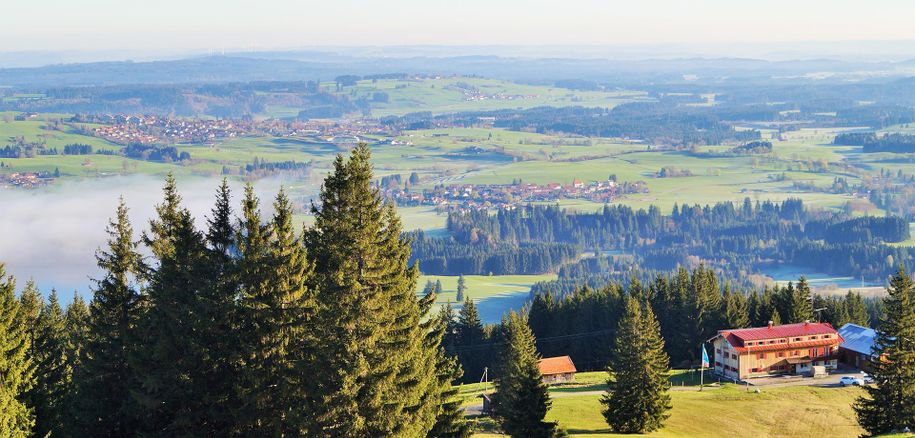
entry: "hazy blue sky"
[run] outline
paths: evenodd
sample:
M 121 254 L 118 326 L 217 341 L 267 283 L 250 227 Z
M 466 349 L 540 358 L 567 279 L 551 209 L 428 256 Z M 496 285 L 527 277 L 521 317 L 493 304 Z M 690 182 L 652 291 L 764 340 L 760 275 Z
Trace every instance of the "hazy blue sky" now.
M 615 45 L 718 42 L 760 42 L 915 39 L 915 1 L 907 0 L 708 0 L 639 0 L 635 1 L 585 0 L 546 1 L 542 0 L 326 0 L 312 1 L 290 0 L 22 0 L 5 2 L 0 15 L 0 51 L 79 49 L 83 50 L 138 49 L 176 50 L 267 49 L 328 45 L 503 44 L 572 44 Z

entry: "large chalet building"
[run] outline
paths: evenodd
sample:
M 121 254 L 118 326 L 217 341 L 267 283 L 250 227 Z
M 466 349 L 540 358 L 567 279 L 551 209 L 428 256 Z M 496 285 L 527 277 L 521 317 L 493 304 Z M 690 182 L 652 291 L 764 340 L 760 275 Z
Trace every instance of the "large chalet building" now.
M 837 330 L 827 323 L 804 322 L 800 323 L 781 325 L 770 324 L 766 327 L 720 330 L 714 341 L 714 372 L 726 378 L 742 380 L 748 378 L 780 374 L 811 374 L 816 366 L 821 366 L 828 370 L 836 369 L 839 350 L 839 346 L 843 341 Z

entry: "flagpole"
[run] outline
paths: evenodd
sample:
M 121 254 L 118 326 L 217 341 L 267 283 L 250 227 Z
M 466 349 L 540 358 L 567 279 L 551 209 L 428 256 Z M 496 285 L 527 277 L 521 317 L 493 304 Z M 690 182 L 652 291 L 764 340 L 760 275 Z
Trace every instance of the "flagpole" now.
M 704 377 L 705 359 L 704 357 L 705 353 L 704 342 L 701 347 L 703 356 L 700 360 L 700 386 L 699 391 L 703 390 L 704 381 Z

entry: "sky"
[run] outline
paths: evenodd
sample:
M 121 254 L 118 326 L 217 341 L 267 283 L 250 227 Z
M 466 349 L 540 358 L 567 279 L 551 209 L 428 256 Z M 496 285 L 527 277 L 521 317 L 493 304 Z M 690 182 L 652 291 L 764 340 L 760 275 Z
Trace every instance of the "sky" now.
M 81 50 L 86 51 L 127 50 L 164 52 L 239 50 L 271 50 L 321 46 L 448 45 L 634 45 L 728 43 L 767 43 L 812 41 L 915 40 L 915 1 L 907 0 L 726 0 L 648 0 L 628 1 L 606 0 L 333 0 L 30 0 L 6 2 L 0 15 L 0 52 Z

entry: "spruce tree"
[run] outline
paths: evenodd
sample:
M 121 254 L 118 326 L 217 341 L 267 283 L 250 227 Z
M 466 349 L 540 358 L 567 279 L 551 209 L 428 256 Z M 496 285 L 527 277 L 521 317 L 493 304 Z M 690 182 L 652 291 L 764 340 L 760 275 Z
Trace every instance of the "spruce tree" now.
M 811 291 L 807 282 L 806 278 L 801 276 L 791 296 L 791 301 L 789 309 L 789 316 L 788 323 L 799 323 L 811 320 L 813 319 L 813 312 Z
M 670 407 L 669 361 L 664 349 L 664 342 L 660 335 L 660 328 L 649 305 L 640 305 L 636 299 L 630 296 L 626 300 L 624 312 L 620 320 L 610 361 L 607 368 L 609 376 L 607 394 L 600 400 L 604 406 L 603 415 L 613 431 L 619 433 L 645 433 L 660 429 L 667 418 Z
M 507 345 L 502 355 L 502 361 L 498 369 L 498 378 L 495 382 L 495 392 L 493 396 L 493 413 L 505 433 L 513 437 L 547 438 L 562 435 L 555 422 L 543 421 L 551 404 L 546 385 L 543 381 L 538 365 L 540 357 L 536 349 L 534 336 L 528 325 L 525 317 L 512 311 L 503 320 L 503 329 L 505 333 Z
M 34 342 L 38 329 L 38 321 L 40 313 L 45 304 L 42 294 L 38 289 L 34 281 L 30 279 L 27 282 L 25 288 L 21 291 L 19 299 L 20 304 L 19 309 L 19 323 L 25 327 L 29 337 L 30 343 L 30 348 L 29 355 L 33 357 L 35 347 Z
M 21 324 L 20 304 L 15 295 L 15 281 L 11 276 L 7 278 L 3 265 L 0 263 L 0 434 L 6 437 L 17 438 L 31 436 L 34 420 L 33 410 L 25 403 L 26 392 L 33 386 L 33 365 L 28 353 L 31 345 L 27 327 Z
M 312 368 L 314 338 L 308 327 L 314 312 L 313 294 L 306 288 L 306 282 L 310 279 L 312 267 L 309 263 L 301 238 L 295 231 L 292 220 L 292 207 L 284 191 L 280 191 L 274 203 L 274 216 L 266 228 L 262 228 L 253 189 L 249 185 L 246 189 L 241 229 L 246 231 L 238 237 L 242 258 L 240 262 L 242 273 L 251 275 L 242 277 L 241 317 L 242 349 L 239 380 L 239 390 L 243 404 L 240 414 L 241 433 L 246 434 L 267 433 L 274 436 L 296 436 L 305 434 L 310 413 L 301 410 L 307 402 L 305 393 L 306 381 L 314 372 Z
M 464 295 L 466 291 L 466 281 L 462 273 L 458 278 L 457 283 L 457 288 L 456 299 L 459 303 L 464 301 Z
M 749 326 L 749 316 L 747 300 L 746 296 L 740 293 L 731 293 L 729 289 L 726 289 L 726 293 L 723 302 L 724 307 L 723 314 L 725 322 L 724 326 L 730 328 L 744 328 Z
M 141 346 L 132 351 L 131 363 L 135 368 L 142 384 L 132 392 L 142 408 L 144 429 L 150 433 L 173 435 L 202 434 L 212 433 L 207 416 L 211 411 L 205 404 L 208 400 L 204 395 L 208 389 L 203 374 L 207 372 L 205 359 L 207 354 L 204 333 L 199 332 L 201 311 L 201 293 L 208 285 L 206 274 L 206 249 L 203 235 L 195 227 L 193 218 L 188 210 L 182 207 L 174 178 L 169 174 L 164 189 L 164 201 L 156 207 L 157 216 L 149 221 L 150 232 L 143 235 L 143 240 L 159 262 L 148 271 L 147 306 L 138 323 Z
M 62 436 L 75 436 L 81 429 L 80 425 L 79 396 L 77 381 L 82 364 L 82 358 L 84 354 L 84 349 L 88 343 L 89 322 L 90 318 L 89 309 L 85 301 L 78 292 L 74 292 L 72 300 L 66 308 L 64 316 L 65 322 L 65 330 L 67 337 L 67 365 L 71 372 L 72 377 L 66 390 L 63 403 L 65 404 L 63 426 L 67 433 Z
M 859 397 L 854 407 L 860 424 L 870 435 L 878 435 L 915 428 L 915 285 L 902 266 L 891 280 L 887 296 L 884 300 L 884 316 L 881 318 L 872 353 L 874 358 L 870 363 L 875 385 L 865 386 L 867 396 Z
M 867 306 L 860 293 L 849 291 L 845 298 L 846 311 L 848 315 L 848 322 L 866 327 L 870 325 L 870 320 Z
M 457 389 L 451 383 L 461 378 L 462 372 L 456 358 L 447 356 L 443 339 L 454 326 L 454 316 L 449 304 L 442 308 L 438 315 L 427 320 L 423 325 L 428 334 L 427 341 L 429 348 L 434 348 L 438 350 L 436 357 L 436 372 L 440 389 L 438 403 L 438 408 L 434 424 L 426 436 L 430 438 L 468 438 L 471 434 L 471 428 L 465 419 Z M 435 303 L 435 293 L 426 295 L 420 303 L 420 310 L 423 315 L 427 315 Z
M 239 358 L 239 339 L 236 324 L 238 316 L 237 305 L 239 291 L 236 261 L 233 255 L 236 245 L 236 232 L 233 222 L 230 191 L 227 182 L 224 178 L 217 191 L 215 204 L 207 218 L 206 245 L 204 269 L 201 275 L 207 279 L 198 296 L 195 332 L 200 336 L 200 344 L 204 350 L 199 387 L 203 405 L 207 411 L 204 416 L 210 432 L 220 435 L 237 430 L 235 412 L 240 406 L 235 385 L 237 378 L 236 368 Z
M 54 435 L 52 436 L 66 435 L 65 427 L 66 413 L 65 398 L 69 390 L 73 372 L 70 367 L 69 350 L 66 321 L 58 300 L 56 291 L 52 290 L 48 301 L 41 310 L 37 320 L 37 328 L 33 343 L 32 359 L 35 364 L 35 385 L 29 393 L 30 405 L 35 409 L 35 422 L 34 433 L 38 436 Z
M 456 326 L 456 334 L 457 344 L 463 349 L 462 353 L 458 355 L 460 366 L 464 371 L 469 380 L 476 381 L 482 376 L 485 364 L 484 355 L 485 351 L 474 347 L 484 343 L 486 339 L 483 325 L 476 307 L 473 300 L 466 298 L 458 314 L 458 318 Z
M 315 271 L 313 286 L 319 295 L 314 325 L 317 348 L 312 368 L 317 370 L 309 380 L 311 407 L 315 424 L 310 433 L 317 436 L 423 436 L 433 427 L 438 407 L 432 400 L 437 400 L 440 389 L 436 368 L 436 350 L 425 341 L 427 336 L 420 324 L 421 312 L 415 292 L 418 270 L 417 265 L 409 266 L 410 244 L 402 235 L 402 227 L 392 206 L 385 206 L 371 185 L 372 173 L 369 147 L 362 143 L 353 150 L 348 161 L 339 155 L 322 188 L 319 207 L 314 207 L 315 225 L 307 234 L 306 243 Z
M 716 276 L 713 271 L 702 265 L 692 272 L 689 283 L 689 294 L 684 331 L 690 335 L 685 345 L 699 345 L 700 342 L 713 336 L 721 326 L 721 292 Z M 696 359 L 696 348 L 688 350 L 689 357 Z
M 97 281 L 88 311 L 84 339 L 79 339 L 80 334 L 74 329 L 82 323 L 76 319 L 84 317 L 77 301 L 68 309 L 68 325 L 72 343 L 83 343 L 74 372 L 75 389 L 73 434 L 98 437 L 120 437 L 135 433 L 137 427 L 136 414 L 130 393 L 138 383 L 129 359 L 130 352 L 136 347 L 136 326 L 140 310 L 140 297 L 136 280 L 144 270 L 142 260 L 134 240 L 127 207 L 121 199 L 114 219 L 108 223 L 108 250 L 96 252 L 97 265 L 104 273 L 102 279 Z

